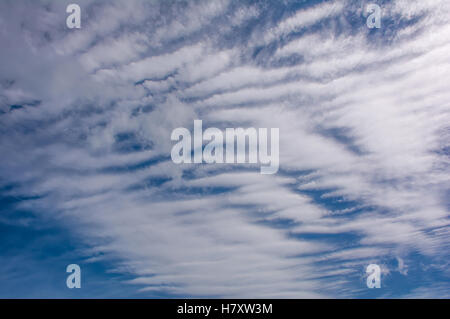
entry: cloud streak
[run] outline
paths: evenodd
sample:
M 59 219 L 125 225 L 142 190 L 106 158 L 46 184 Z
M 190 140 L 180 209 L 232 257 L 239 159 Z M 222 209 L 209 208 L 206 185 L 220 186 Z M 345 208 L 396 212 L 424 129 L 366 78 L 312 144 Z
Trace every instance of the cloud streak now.
M 234 1 L 175 3 L 136 1 L 79 1 L 84 13 L 82 30 L 64 30 L 63 6 L 49 1 L 33 2 L 31 13 L 24 2 L 2 2 L 0 23 L 2 49 L 0 66 L 1 186 L 15 185 L 3 193 L 13 196 L 34 196 L 17 204 L 17 208 L 30 210 L 40 218 L 51 219 L 72 232 L 89 247 L 85 254 L 94 260 L 111 260 L 111 270 L 130 274 L 134 278 L 123 283 L 151 295 L 242 297 L 364 297 L 364 265 L 395 260 L 390 269 L 407 276 L 415 270 L 408 259 L 415 254 L 422 256 L 420 262 L 442 265 L 448 257 L 449 112 L 450 8 L 446 1 L 400 1 L 383 5 L 383 27 L 378 30 L 366 29 L 362 6 L 349 1 L 332 1 L 292 8 L 282 4 L 270 3 L 246 7 Z M 197 117 L 216 127 L 280 127 L 280 172 L 273 176 L 261 176 L 256 167 L 225 165 L 174 165 L 170 159 L 170 132 L 177 127 L 189 127 Z M 415 295 L 442 290 L 442 285 L 429 282 L 403 294 Z

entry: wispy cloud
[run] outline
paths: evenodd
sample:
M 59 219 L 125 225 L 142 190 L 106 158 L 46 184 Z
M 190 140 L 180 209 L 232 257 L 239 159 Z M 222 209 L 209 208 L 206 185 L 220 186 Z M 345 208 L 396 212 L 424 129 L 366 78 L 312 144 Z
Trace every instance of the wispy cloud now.
M 234 1 L 175 3 L 136 1 L 78 1 L 83 10 L 83 29 L 66 30 L 63 4 L 46 1 L 1 2 L 0 7 L 0 132 L 0 181 L 6 195 L 34 197 L 17 203 L 17 209 L 28 209 L 39 218 L 51 220 L 66 228 L 90 248 L 85 253 L 94 260 L 115 258 L 110 270 L 129 273 L 134 278 L 123 283 L 149 294 L 167 293 L 180 296 L 270 297 L 292 297 L 361 296 L 366 288 L 361 276 L 364 265 L 394 259 L 398 271 L 405 274 L 414 270 L 405 256 L 413 254 L 423 256 L 415 261 L 441 264 L 448 257 L 449 119 L 450 5 L 445 1 L 399 1 L 383 4 L 383 28 L 369 31 L 362 16 L 364 6 L 350 1 L 333 1 L 294 7 L 276 2 L 247 7 Z M 171 131 L 178 126 L 189 127 L 197 117 L 206 124 L 280 128 L 280 172 L 273 176 L 261 176 L 256 168 L 227 165 L 175 165 L 170 161 Z M 423 287 L 398 294 L 425 295 Z M 448 286 L 441 283 L 432 289 L 443 290 Z

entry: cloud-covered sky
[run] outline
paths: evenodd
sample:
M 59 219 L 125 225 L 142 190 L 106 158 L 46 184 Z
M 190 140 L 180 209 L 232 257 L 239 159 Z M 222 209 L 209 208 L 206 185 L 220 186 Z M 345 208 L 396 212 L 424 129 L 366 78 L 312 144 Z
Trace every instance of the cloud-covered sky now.
M 0 7 L 0 297 L 345 297 L 450 297 L 449 247 L 450 170 L 449 166 L 450 116 L 450 2 L 446 0 L 418 0 L 376 1 L 382 8 L 382 28 L 369 29 L 366 25 L 366 1 L 218 1 L 103 1 L 81 0 L 81 30 L 66 27 L 68 1 L 3 0 Z M 171 160 L 171 131 L 178 127 L 192 128 L 194 119 L 202 119 L 204 127 L 259 127 L 280 129 L 280 170 L 275 175 L 261 175 L 256 166 L 224 164 L 174 164 Z M 74 262 L 82 268 L 82 289 L 69 290 L 65 285 L 65 267 Z M 367 289 L 365 267 L 374 262 L 382 267 L 382 289 Z

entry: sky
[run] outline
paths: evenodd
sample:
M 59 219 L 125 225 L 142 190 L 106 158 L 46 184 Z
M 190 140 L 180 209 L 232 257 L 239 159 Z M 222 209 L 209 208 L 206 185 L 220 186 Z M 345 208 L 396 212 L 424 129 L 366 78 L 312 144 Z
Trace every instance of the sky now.
M 444 0 L 235 1 L 231 0 L 198 1 L 92 0 L 57 1 L 1 0 L 0 9 L 0 298 L 450 298 L 450 160 L 450 1 Z M 234 127 L 279 128 L 279 172 L 271 175 L 260 174 L 259 166 L 244 164 L 174 164 L 171 159 L 171 132 L 180 126 L 192 130 L 194 121 L 201 118 L 204 127 Z M 77 263 L 81 269 L 81 289 L 66 287 L 66 266 Z M 68 29 L 66 7 L 73 2 L 81 7 L 81 29 Z M 381 7 L 381 28 L 368 28 L 366 7 L 371 2 Z M 366 267 L 372 263 L 381 267 L 381 288 L 368 289 Z

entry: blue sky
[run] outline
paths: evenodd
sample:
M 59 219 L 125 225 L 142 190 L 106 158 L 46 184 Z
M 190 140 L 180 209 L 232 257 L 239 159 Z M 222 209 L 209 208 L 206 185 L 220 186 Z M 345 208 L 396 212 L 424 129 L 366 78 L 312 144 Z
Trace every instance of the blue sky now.
M 162 298 L 167 297 L 364 298 L 446 298 L 450 297 L 449 250 L 449 144 L 450 4 L 447 0 L 419 1 L 372 1 L 382 8 L 382 28 L 369 29 L 366 25 L 366 1 L 139 1 L 80 1 L 82 29 L 66 28 L 66 1 L 17 1 L 0 2 L 0 298 Z M 280 128 L 280 169 L 275 175 L 261 175 L 257 166 L 230 164 L 174 164 L 171 160 L 171 132 L 178 127 L 192 128 L 194 119 L 201 119 L 204 127 Z M 79 264 L 82 271 L 82 289 L 66 288 L 66 265 Z M 374 263 L 382 267 L 381 289 L 367 289 L 365 267 Z

